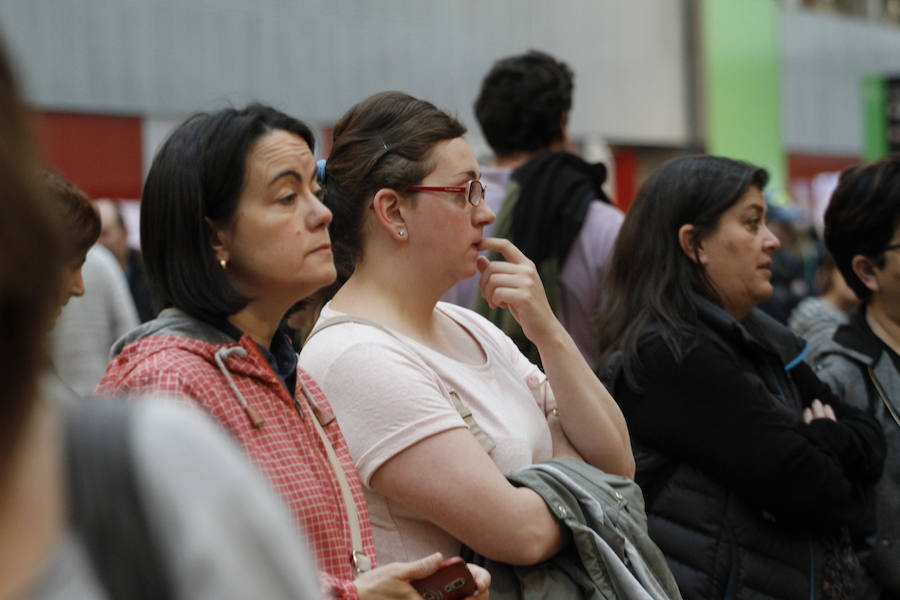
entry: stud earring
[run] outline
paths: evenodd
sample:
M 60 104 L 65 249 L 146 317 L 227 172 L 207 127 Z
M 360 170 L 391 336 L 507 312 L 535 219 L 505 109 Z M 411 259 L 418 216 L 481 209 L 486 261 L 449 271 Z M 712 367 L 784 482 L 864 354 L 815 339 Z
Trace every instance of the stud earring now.
M 401 229 L 397 231 L 399 236 L 403 237 L 405 234 L 404 230 Z
M 227 267 L 227 261 L 224 259 L 220 259 L 219 262 L 220 266 L 224 271 Z

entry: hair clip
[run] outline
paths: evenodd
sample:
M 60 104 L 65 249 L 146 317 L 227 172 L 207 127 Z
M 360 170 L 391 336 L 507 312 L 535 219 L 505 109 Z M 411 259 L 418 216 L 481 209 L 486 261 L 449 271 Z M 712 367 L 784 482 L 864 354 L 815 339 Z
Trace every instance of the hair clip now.
M 380 133 L 376 131 L 376 137 L 383 147 L 385 151 L 389 151 L 389 148 L 385 141 Z
M 324 184 L 326 180 L 326 159 L 319 159 L 316 163 L 316 167 L 317 177 L 320 184 Z

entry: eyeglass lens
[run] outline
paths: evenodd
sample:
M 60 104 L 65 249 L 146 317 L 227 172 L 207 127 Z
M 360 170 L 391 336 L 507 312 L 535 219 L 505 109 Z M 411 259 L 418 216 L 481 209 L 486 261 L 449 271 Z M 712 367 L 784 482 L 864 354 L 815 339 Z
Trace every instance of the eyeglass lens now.
M 482 201 L 484 197 L 484 186 L 480 181 L 474 180 L 468 181 L 467 200 L 471 205 L 477 207 Z

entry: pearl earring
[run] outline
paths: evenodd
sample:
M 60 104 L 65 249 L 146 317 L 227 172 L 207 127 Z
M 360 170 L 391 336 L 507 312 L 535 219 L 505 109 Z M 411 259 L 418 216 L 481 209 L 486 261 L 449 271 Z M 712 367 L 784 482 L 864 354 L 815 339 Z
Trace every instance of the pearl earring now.
M 227 261 L 224 259 L 220 259 L 219 262 L 220 266 L 224 271 L 227 267 Z
M 398 235 L 402 237 L 402 236 L 406 235 L 405 234 L 404 230 L 400 229 L 402 230 L 398 230 Z

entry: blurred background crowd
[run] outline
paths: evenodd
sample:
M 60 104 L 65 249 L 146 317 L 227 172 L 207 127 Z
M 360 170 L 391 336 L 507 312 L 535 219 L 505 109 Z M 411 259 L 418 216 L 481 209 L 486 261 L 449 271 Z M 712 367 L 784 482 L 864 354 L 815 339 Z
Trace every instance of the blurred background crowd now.
M 315 129 L 321 157 L 329 151 L 331 127 L 346 107 L 370 93 L 395 88 L 429 99 L 459 117 L 469 130 L 467 138 L 483 164 L 492 152 L 475 122 L 472 105 L 482 75 L 498 57 L 536 47 L 568 63 L 577 75 L 569 127 L 569 150 L 607 165 L 606 193 L 620 209 L 626 210 L 642 180 L 662 162 L 678 154 L 702 151 L 748 160 L 767 168 L 773 176 L 766 193 L 783 243 L 775 269 L 776 292 L 764 308 L 784 322 L 799 300 L 818 291 L 822 216 L 841 168 L 882 154 L 896 142 L 894 74 L 900 73 L 900 10 L 895 0 L 778 0 L 723 2 L 691 0 L 568 0 L 560 5 L 506 0 L 466 1 L 447 5 L 398 0 L 376 3 L 354 0 L 287 2 L 263 0 L 111 2 L 104 0 L 64 3 L 47 0 L 2 0 L 0 25 L 21 73 L 43 161 L 102 203 L 103 245 L 110 249 L 126 274 L 139 320 L 146 321 L 151 313 L 149 298 L 134 250 L 139 247 L 138 198 L 153 153 L 177 123 L 194 111 L 261 100 L 292 114 L 302 114 Z M 90 257 L 87 278 L 97 277 L 95 263 L 110 261 Z M 119 310 L 117 332 L 133 321 Z

